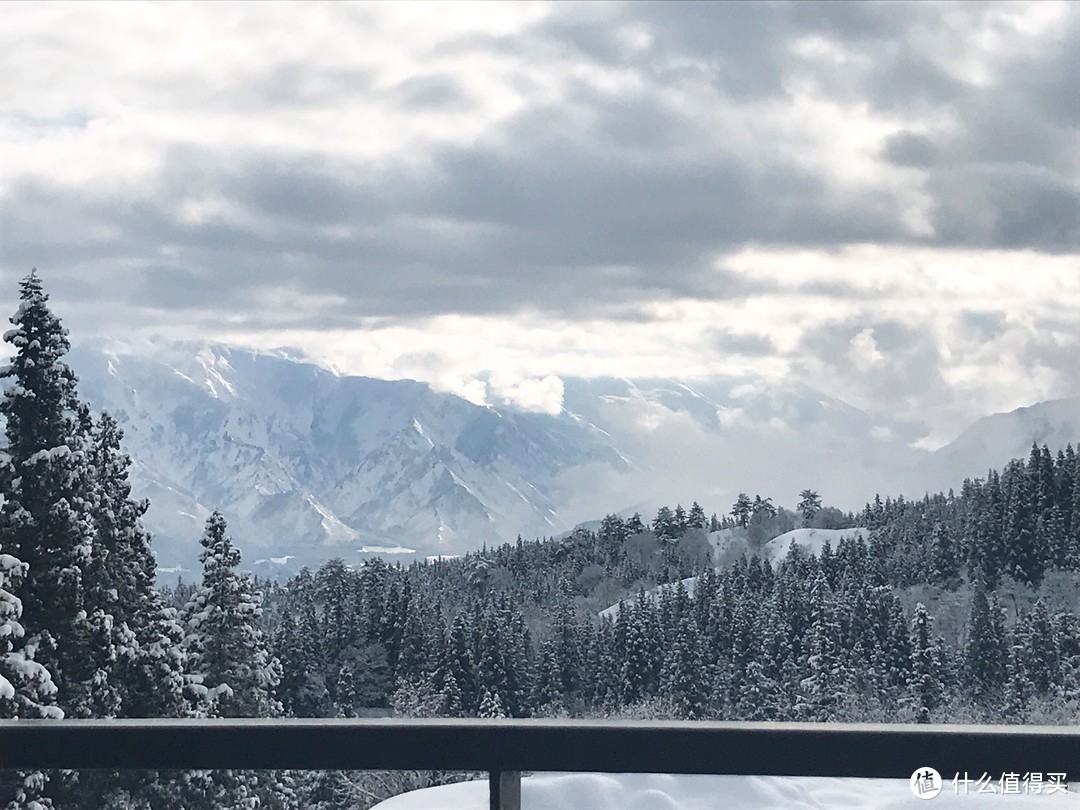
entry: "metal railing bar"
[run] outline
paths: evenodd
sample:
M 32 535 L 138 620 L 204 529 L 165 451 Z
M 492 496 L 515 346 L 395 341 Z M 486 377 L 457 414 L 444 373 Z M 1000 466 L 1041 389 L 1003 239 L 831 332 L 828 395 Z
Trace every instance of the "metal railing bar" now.
M 81 768 L 194 769 L 198 768 L 305 769 L 478 770 L 492 772 L 553 771 L 824 776 L 908 778 L 916 767 L 932 766 L 942 773 L 1068 772 L 1080 762 L 1080 729 L 1065 727 L 895 725 L 689 721 L 685 722 L 556 720 L 402 719 L 233 719 L 225 720 L 0 720 L 0 768 Z

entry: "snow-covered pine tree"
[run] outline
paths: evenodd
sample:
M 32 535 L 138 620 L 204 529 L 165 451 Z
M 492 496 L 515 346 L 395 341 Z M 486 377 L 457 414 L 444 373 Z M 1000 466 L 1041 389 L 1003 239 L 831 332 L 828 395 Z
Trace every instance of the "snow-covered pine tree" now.
M 703 508 L 697 501 L 693 501 L 688 514 L 687 523 L 689 528 L 694 528 L 705 529 L 707 521 Z
M 23 605 L 16 593 L 28 566 L 0 549 L 0 718 L 60 718 L 64 713 L 54 705 L 56 689 L 48 670 L 34 659 L 34 648 L 24 644 L 24 629 L 20 621 L 23 613 Z
M 556 712 L 564 703 L 564 696 L 562 692 L 561 676 L 552 640 L 548 639 L 541 643 L 536 675 L 531 696 L 531 705 L 534 710 L 542 710 L 546 713 Z
M 282 709 L 275 694 L 281 675 L 280 663 L 269 652 L 257 622 L 261 614 L 261 597 L 250 577 L 235 571 L 242 556 L 226 534 L 226 521 L 220 512 L 216 511 L 208 518 L 201 542 L 204 550 L 199 557 L 204 566 L 203 580 L 183 612 L 185 631 L 184 645 L 189 657 L 190 693 L 201 699 L 197 712 L 216 717 L 273 717 L 281 715 Z
M 657 537 L 663 540 L 672 539 L 678 536 L 679 531 L 675 515 L 670 508 L 665 505 L 660 507 L 653 521 L 652 526 L 653 530 Z
M 944 698 L 944 686 L 942 682 L 942 653 L 938 640 L 932 637 L 932 618 L 923 604 L 918 602 L 911 623 L 912 649 L 912 670 L 910 684 L 910 698 L 916 714 L 916 722 L 921 723 L 929 723 L 935 710 L 939 707 Z
M 657 652 L 647 648 L 644 609 L 640 612 L 634 607 L 621 603 L 616 622 L 626 627 L 618 635 L 624 639 L 624 647 L 618 681 L 620 692 L 620 699 L 623 705 L 630 705 L 651 696 L 652 690 L 652 656 Z M 645 600 L 644 591 L 640 591 L 637 606 L 641 606 Z
M 800 500 L 796 507 L 797 510 L 802 517 L 804 527 L 810 526 L 815 516 L 820 510 L 822 506 L 822 501 L 820 495 L 814 490 L 808 488 L 803 490 L 799 494 Z
M 674 642 L 664 661 L 665 666 L 661 676 L 664 696 L 671 699 L 679 716 L 686 719 L 701 719 L 706 711 L 708 685 L 701 676 L 704 668 L 700 635 L 692 617 L 686 613 L 681 619 L 674 637 Z
M 997 582 L 1005 565 L 1004 560 L 1005 556 L 1001 533 L 1002 528 L 1000 485 L 992 470 L 986 481 L 968 479 L 964 481 L 961 498 L 964 505 L 963 529 L 967 539 L 968 554 L 967 565 L 969 579 L 987 589 L 993 588 Z
M 1001 477 L 1001 481 L 1004 498 L 1004 538 L 1009 557 L 1009 574 L 1018 580 L 1036 586 L 1040 583 L 1043 575 L 1045 555 L 1036 545 L 1035 526 L 1037 518 L 1035 499 L 1039 494 L 1035 492 L 1031 478 L 1023 463 L 1014 459 L 1005 469 Z
M 819 571 L 811 584 L 811 621 L 807 643 L 807 675 L 799 686 L 802 700 L 797 709 L 802 719 L 818 721 L 838 720 L 837 714 L 848 675 L 844 667 L 840 622 L 836 610 L 835 599 L 823 573 Z
M 177 717 L 183 713 L 183 680 L 184 660 L 181 645 L 183 633 L 172 608 L 166 606 L 155 586 L 156 562 L 150 547 L 150 537 L 141 522 L 149 503 L 132 499 L 128 472 L 132 461 L 121 449 L 123 432 L 111 414 L 103 413 L 90 430 L 89 458 L 95 487 L 93 516 L 97 543 L 94 556 L 100 576 L 94 578 L 103 602 L 107 602 L 119 638 L 118 662 L 121 703 L 118 714 L 128 717 Z
M 11 364 L 0 375 L 10 381 L 0 403 L 0 415 L 4 416 L 7 445 L 0 459 L 0 487 L 4 501 L 0 511 L 0 543 L 30 567 L 22 589 L 27 645 L 37 650 L 36 659 L 51 672 L 58 690 L 56 703 L 70 716 L 114 715 L 118 702 L 115 668 L 115 623 L 102 599 L 104 591 L 100 586 L 101 558 L 96 553 L 92 513 L 92 481 L 87 462 L 86 412 L 77 398 L 76 377 L 63 358 L 69 349 L 67 332 L 48 306 L 48 298 L 35 271 L 20 283 L 20 304 L 4 337 L 15 349 Z
M 459 614 L 451 624 L 446 652 L 448 675 L 452 677 L 461 695 L 461 710 L 467 716 L 475 714 L 478 709 L 478 685 L 476 667 L 473 651 L 475 647 L 474 640 L 475 629 L 466 616 Z
M 505 718 L 508 716 L 504 708 L 498 692 L 484 689 L 477 715 L 481 718 L 496 719 Z
M 250 577 L 235 570 L 242 556 L 226 534 L 226 520 L 217 510 L 208 518 L 202 539 L 203 580 L 181 613 L 185 632 L 183 646 L 188 662 L 186 691 L 192 715 L 216 717 L 276 717 L 284 713 L 275 693 L 281 678 L 281 664 L 269 652 L 259 625 L 262 597 Z M 281 774 L 270 776 L 244 770 L 187 771 L 172 783 L 172 789 L 183 808 L 206 808 L 227 807 L 254 810 L 267 805 L 275 807 L 288 798 L 289 789 Z
M 1003 614 L 996 600 L 988 597 L 984 588 L 977 584 L 972 604 L 963 664 L 966 685 L 974 701 L 984 706 L 992 706 L 1001 700 L 1008 674 L 1007 668 L 1009 651 L 1005 631 Z
M 0 719 L 23 718 L 61 718 L 63 712 L 53 704 L 56 688 L 47 669 L 34 660 L 34 647 L 24 645 L 24 630 L 20 621 L 22 614 L 22 604 L 16 593 L 26 571 L 26 565 L 13 556 L 0 551 Z M 36 806 L 42 810 L 52 807 L 51 800 L 42 796 L 42 789 L 46 783 L 46 775 L 39 771 L 31 772 L 0 771 L 0 806 L 17 810 Z

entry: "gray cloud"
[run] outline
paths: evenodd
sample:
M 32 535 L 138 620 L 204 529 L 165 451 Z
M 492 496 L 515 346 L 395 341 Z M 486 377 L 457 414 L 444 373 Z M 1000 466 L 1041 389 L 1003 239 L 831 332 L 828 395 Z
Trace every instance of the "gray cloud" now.
M 717 351 L 751 357 L 766 357 L 777 354 L 777 348 L 774 342 L 768 335 L 756 334 L 741 334 L 733 333 L 727 330 L 716 330 L 712 336 L 712 345 Z
M 727 305 L 731 315 L 802 296 L 823 314 L 782 339 L 719 328 L 703 342 L 720 353 L 787 359 L 810 379 L 819 374 L 878 403 L 904 397 L 915 408 L 951 397 L 943 370 L 942 317 L 933 310 L 903 323 L 881 314 L 934 288 L 908 286 L 872 266 L 836 273 L 739 273 L 731 269 L 742 252 L 808 251 L 837 258 L 851 245 L 929 249 L 950 256 L 997 249 L 1070 256 L 1080 249 L 1080 5 L 1066 5 L 1064 19 L 1031 40 L 1009 30 L 1008 17 L 1028 8 L 1021 3 L 764 3 L 555 5 L 547 17 L 512 34 L 475 31 L 399 43 L 386 33 L 380 6 L 324 6 L 335 25 L 296 33 L 285 50 L 258 44 L 275 23 L 263 16 L 245 34 L 252 58 L 222 58 L 222 34 L 194 75 L 152 64 L 135 76 L 122 60 L 96 74 L 123 37 L 105 24 L 78 39 L 51 29 L 0 50 L 0 67 L 24 93 L 0 121 L 0 151 L 11 154 L 38 139 L 56 160 L 29 169 L 0 157 L 0 271 L 7 289 L 33 265 L 89 325 L 120 312 L 133 324 L 181 323 L 205 331 L 226 321 L 250 330 L 360 328 L 374 316 L 403 323 L 438 314 L 510 315 L 537 312 L 554 322 L 591 318 L 637 327 L 657 318 L 655 303 L 688 299 Z M 1021 327 L 984 300 L 955 324 L 969 339 L 1004 340 Z M 1036 334 L 1019 351 L 1024 362 L 1061 370 L 1076 362 L 1076 344 Z M 11 65 L 59 63 L 80 42 L 90 56 L 62 82 Z M 392 47 L 392 60 L 328 58 L 336 39 Z M 851 357 L 851 340 L 870 327 L 885 361 L 859 369 Z M 71 171 L 67 144 L 91 144 Z M 224 31 L 244 29 L 243 7 L 235 8 Z M 113 161 L 114 175 L 89 171 L 97 160 Z M 385 123 L 390 144 L 364 137 Z M 985 32 L 997 37 L 993 51 L 979 49 Z
M 1080 191 L 1074 183 L 1044 170 L 1018 163 L 1005 166 L 975 165 L 944 170 L 931 178 L 927 185 L 935 199 L 933 219 L 941 240 L 946 243 L 1013 248 L 1033 248 L 1051 252 L 1074 252 L 1080 245 Z
M 1004 56 L 989 85 L 976 88 L 942 72 L 943 48 L 994 12 L 992 6 L 829 3 L 651 4 L 558 10 L 545 24 L 517 38 L 469 36 L 443 48 L 464 53 L 520 50 L 546 59 L 569 53 L 643 76 L 636 88 L 613 94 L 584 79 L 567 85 L 568 95 L 553 104 L 529 104 L 471 145 L 438 148 L 421 161 L 368 161 L 237 145 L 170 147 L 156 187 L 86 194 L 41 180 L 10 183 L 3 199 L 4 261 L 15 265 L 108 262 L 145 270 L 148 304 L 166 306 L 176 281 L 164 281 L 163 263 L 215 282 L 203 305 L 236 306 L 244 288 L 282 284 L 299 271 L 317 288 L 350 297 L 355 315 L 514 311 L 524 306 L 566 312 L 584 301 L 620 304 L 642 295 L 724 298 L 733 285 L 711 271 L 716 258 L 747 245 L 827 247 L 862 242 L 1071 251 L 1080 244 L 1080 193 L 1076 179 L 1079 25 L 1051 41 L 1043 53 Z M 693 110 L 675 103 L 688 73 L 707 80 L 731 103 L 790 98 L 789 79 L 808 75 L 842 102 L 910 112 L 933 123 L 935 109 L 957 115 L 958 131 L 935 137 L 905 130 L 884 140 L 881 153 L 886 162 L 925 170 L 935 237 L 914 236 L 903 223 L 903 195 L 889 187 L 842 188 L 825 170 L 811 170 L 781 150 L 747 154 L 725 148 Z M 216 103 L 253 114 L 325 103 L 357 93 L 377 93 L 404 109 L 459 108 L 469 103 L 460 81 L 438 73 L 411 76 L 378 91 L 371 70 L 328 68 L 292 57 L 238 74 Z M 815 35 L 862 57 L 840 70 L 795 52 L 794 44 Z M 241 210 L 242 217 L 188 221 L 178 215 L 185 199 L 217 196 Z M 622 25 L 639 25 L 654 38 L 650 49 L 632 53 L 618 37 Z M 41 221 L 45 208 L 59 212 L 71 242 Z M 198 306 L 200 284 L 175 300 Z M 162 263 L 160 246 L 175 245 L 179 254 Z M 947 32 L 936 39 L 914 38 L 937 27 Z
M 1005 313 L 998 311 L 966 310 L 960 314 L 960 322 L 965 331 L 979 341 L 987 342 L 1001 335 L 1006 330 L 1006 318 Z
M 887 138 L 884 145 L 883 154 L 886 160 L 896 165 L 901 166 L 926 168 L 932 166 L 937 160 L 938 150 L 931 139 L 921 134 L 909 132 L 900 132 Z

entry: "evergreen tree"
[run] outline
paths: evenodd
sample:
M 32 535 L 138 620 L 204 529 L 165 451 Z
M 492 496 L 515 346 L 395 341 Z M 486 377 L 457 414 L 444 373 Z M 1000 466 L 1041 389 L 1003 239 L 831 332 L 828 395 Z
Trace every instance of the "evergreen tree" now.
M 150 537 L 141 522 L 149 503 L 132 499 L 129 478 L 130 459 L 121 449 L 123 433 L 112 416 L 104 412 L 92 429 L 89 457 L 94 483 L 94 522 L 96 541 L 94 559 L 100 561 L 94 585 L 100 592 L 99 602 L 107 605 L 115 627 L 115 636 L 120 640 L 117 662 L 120 704 L 116 713 L 129 717 L 178 717 L 183 711 L 183 672 L 185 664 L 181 646 L 183 631 L 175 617 L 175 611 L 165 604 L 155 586 L 156 562 L 150 546 Z
M 802 681 L 801 688 L 804 699 L 799 708 L 801 719 L 821 721 L 836 720 L 839 705 L 844 687 L 848 679 L 843 663 L 842 631 L 833 596 L 823 572 L 819 571 L 811 584 L 811 603 L 812 607 L 810 631 L 807 643 L 808 654 L 806 663 L 807 675 Z
M 747 493 L 739 493 L 730 513 L 735 519 L 739 526 L 746 529 L 752 512 L 753 504 Z
M 536 679 L 534 683 L 531 700 L 533 708 L 552 707 L 562 704 L 564 697 L 561 686 L 561 675 L 553 644 L 550 639 L 544 641 L 541 645 Z
M 700 719 L 704 714 L 707 698 L 707 684 L 701 676 L 704 670 L 700 636 L 696 625 L 688 613 L 680 619 L 671 649 L 665 660 L 665 670 L 662 676 L 665 687 L 665 694 L 671 698 L 680 717 L 687 719 Z
M 226 521 L 217 510 L 208 518 L 202 539 L 203 580 L 184 609 L 183 618 L 186 634 L 182 642 L 190 665 L 187 690 L 193 714 L 212 717 L 278 717 L 284 712 L 275 694 L 281 678 L 281 663 L 270 655 L 258 625 L 262 599 L 250 577 L 236 572 L 241 556 L 226 534 Z M 265 804 L 274 806 L 287 797 L 287 785 L 281 778 L 247 771 L 216 770 L 185 772 L 169 786 L 184 808 L 234 807 L 255 810 Z
M 1045 556 L 1044 567 L 1050 569 L 1075 570 L 1080 562 L 1076 557 L 1075 548 L 1067 534 L 1063 513 L 1055 502 L 1038 517 L 1035 530 L 1037 547 L 1044 550 Z
M 1046 554 L 1037 546 L 1035 532 L 1037 513 L 1033 501 L 1035 494 L 1029 474 L 1021 462 L 1013 461 L 1006 468 L 1002 476 L 1002 487 L 1005 499 L 1004 514 L 1004 537 L 1010 568 L 1009 573 L 1019 581 L 1036 586 L 1041 582 Z
M 478 717 L 491 719 L 508 717 L 501 700 L 498 691 L 490 691 L 485 688 L 480 703 L 478 713 Z
M 809 489 L 804 489 L 799 494 L 800 500 L 796 508 L 803 518 L 803 526 L 810 526 L 816 514 L 820 511 L 822 504 L 821 497 L 816 491 Z
M 677 534 L 676 536 L 683 536 L 689 527 L 687 514 L 681 504 L 677 504 L 677 505 L 673 515 L 674 522 Z
M 0 375 L 10 381 L 0 402 L 0 414 L 5 420 L 7 446 L 0 458 L 0 484 L 4 498 L 0 513 L 0 544 L 30 567 L 20 593 L 25 610 L 26 645 L 36 650 L 36 660 L 48 669 L 58 689 L 57 702 L 68 716 L 89 717 L 99 706 L 114 707 L 115 684 L 109 669 L 115 654 L 110 631 L 113 619 L 88 597 L 86 577 L 94 561 L 94 532 L 90 514 L 90 483 L 86 460 L 87 437 L 83 430 L 74 374 L 62 359 L 69 349 L 67 333 L 50 309 L 39 278 L 32 272 L 20 285 L 20 304 L 4 337 L 16 349 L 11 363 Z
M 261 596 L 248 576 L 234 571 L 240 562 L 240 553 L 226 535 L 226 522 L 220 512 L 215 511 L 208 519 L 201 543 L 204 549 L 200 556 L 204 571 L 202 583 L 184 610 L 184 616 L 187 634 L 184 641 L 190 660 L 192 693 L 200 699 L 198 712 L 217 717 L 275 717 L 283 712 L 274 694 L 281 676 L 280 663 L 269 654 L 257 622 L 261 614 Z
M 977 586 L 973 597 L 963 664 L 967 686 L 974 700 L 983 705 L 991 705 L 1000 698 L 1007 679 L 1008 646 L 1005 634 L 1004 617 L 996 599 L 989 599 L 983 587 Z
M 1032 695 L 1038 697 L 1046 697 L 1057 691 L 1061 683 L 1061 671 L 1056 634 L 1051 618 L 1043 601 L 1038 599 L 1027 613 L 1022 616 L 1014 630 L 1014 645 L 1020 652 L 1026 680 L 1030 685 Z
M 1008 668 L 1008 680 L 1005 697 L 1004 714 L 1007 719 L 1015 723 L 1024 723 L 1027 719 L 1032 698 L 1035 690 L 1028 673 L 1024 658 L 1026 650 L 1023 640 L 1014 635 L 1009 649 Z
M 0 719 L 23 718 L 60 718 L 64 713 L 53 704 L 56 690 L 48 670 L 34 660 L 34 648 L 23 644 L 24 630 L 20 620 L 22 613 L 22 603 L 16 595 L 19 584 L 26 572 L 26 565 L 11 555 L 0 553 Z M 0 771 L 0 806 L 14 810 L 25 808 L 52 808 L 52 800 L 43 795 L 48 778 L 41 771 L 27 772 Z
M 472 640 L 473 630 L 464 616 L 458 615 L 452 623 L 447 650 L 449 672 L 461 694 L 461 708 L 465 714 L 476 714 L 479 704 L 478 697 L 479 687 L 475 661 L 472 651 L 475 645 Z
M 34 648 L 24 644 L 25 631 L 20 621 L 23 611 L 22 602 L 16 595 L 20 583 L 25 576 L 27 566 L 12 555 L 0 553 L 0 719 L 21 718 L 60 718 L 64 713 L 53 705 L 56 689 L 48 670 L 34 659 Z
M 930 541 L 931 549 L 931 562 L 930 581 L 951 588 L 956 587 L 959 583 L 961 562 L 960 555 L 951 530 L 948 526 L 942 523 L 938 523 L 932 528 Z
M 621 703 L 627 705 L 643 700 L 652 693 L 652 661 L 655 651 L 648 648 L 647 632 L 644 626 L 646 618 L 644 613 L 647 597 L 641 589 L 634 607 L 621 603 L 616 622 L 626 628 L 619 634 L 625 639 L 619 681 Z
M 942 653 L 939 643 L 932 635 L 932 620 L 924 604 L 918 603 L 911 622 L 912 646 L 912 655 L 910 689 L 911 701 L 916 713 L 917 723 L 929 723 L 935 710 L 941 705 L 944 697 L 944 686 L 942 682 Z
M 751 510 L 752 516 L 756 517 L 761 516 L 765 518 L 771 518 L 776 516 L 777 512 L 776 507 L 772 504 L 772 499 L 768 497 L 763 499 L 760 495 L 755 495 L 754 499 L 751 505 Z
M 697 501 L 693 501 L 688 514 L 687 523 L 689 528 L 695 528 L 702 529 L 706 528 L 707 523 L 705 514 L 703 509 Z
M 675 515 L 668 506 L 661 506 L 658 511 L 652 525 L 653 531 L 660 540 L 669 540 L 679 536 L 679 530 Z

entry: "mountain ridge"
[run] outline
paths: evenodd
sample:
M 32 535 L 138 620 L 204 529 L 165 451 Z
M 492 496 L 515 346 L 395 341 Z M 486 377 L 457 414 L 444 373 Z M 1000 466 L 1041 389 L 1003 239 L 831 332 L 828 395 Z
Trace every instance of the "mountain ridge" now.
M 696 497 L 710 511 L 724 512 L 737 491 L 760 492 L 781 501 L 809 485 L 831 502 L 853 510 L 877 493 L 894 494 L 946 489 L 1009 460 L 999 456 L 1034 429 L 1052 437 L 1080 435 L 1080 399 L 1049 401 L 1013 413 L 1006 436 L 995 427 L 1005 415 L 987 416 L 935 453 L 913 449 L 900 439 L 908 428 L 885 415 L 866 413 L 826 393 L 744 377 L 702 381 L 564 378 L 564 411 L 556 415 L 474 403 L 414 380 L 387 380 L 339 374 L 285 350 L 267 352 L 193 341 L 136 345 L 104 340 L 77 345 L 68 357 L 93 408 L 110 410 L 125 431 L 135 490 L 153 504 L 147 518 L 163 568 L 194 567 L 202 524 L 211 509 L 221 508 L 247 560 L 286 560 L 264 565 L 294 569 L 335 555 L 356 560 L 365 546 L 416 550 L 393 559 L 455 553 L 524 536 L 555 536 L 581 521 L 637 503 L 646 508 Z

